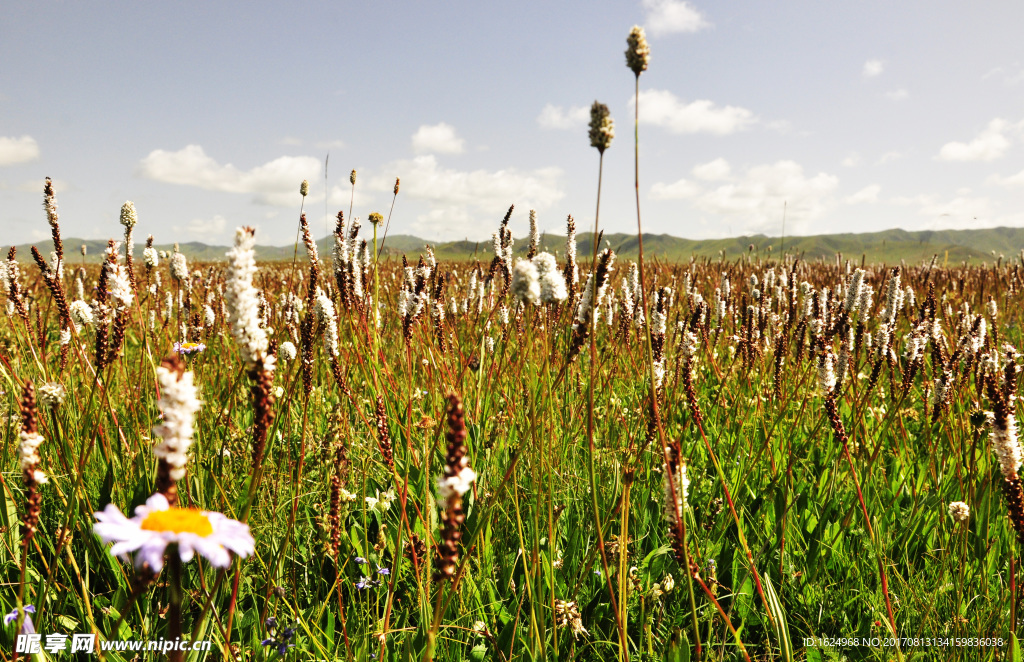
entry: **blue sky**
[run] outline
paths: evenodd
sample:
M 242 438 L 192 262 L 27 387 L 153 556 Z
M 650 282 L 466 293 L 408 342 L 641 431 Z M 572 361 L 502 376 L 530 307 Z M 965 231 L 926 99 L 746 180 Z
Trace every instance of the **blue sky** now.
M 260 243 L 286 245 L 294 239 L 302 178 L 311 180 L 307 213 L 322 236 L 327 215 L 350 208 L 349 170 L 358 169 L 354 216 L 389 210 L 395 177 L 402 177 L 391 229 L 434 240 L 487 238 L 514 202 L 513 232 L 525 235 L 528 209 L 536 208 L 543 230 L 562 232 L 569 213 L 583 229 L 593 224 L 598 158 L 586 137 L 587 108 L 596 99 L 610 106 L 617 137 L 606 154 L 601 220 L 606 231 L 636 231 L 633 191 L 633 76 L 624 63 L 625 38 L 634 23 L 646 27 L 652 51 L 650 70 L 640 77 L 640 190 L 646 231 L 696 238 L 756 233 L 779 234 L 786 205 L 787 234 L 1024 225 L 1024 56 L 1019 46 L 1024 4 L 1016 2 L 777 2 L 641 0 L 634 2 L 421 2 L 197 3 L 6 3 L 0 10 L 0 237 L 5 244 L 44 239 L 49 233 L 40 204 L 44 177 L 55 179 L 64 235 L 99 239 L 119 235 L 119 206 L 130 198 L 138 208 L 141 234 L 153 233 L 158 241 L 229 243 L 236 225 L 256 225 Z

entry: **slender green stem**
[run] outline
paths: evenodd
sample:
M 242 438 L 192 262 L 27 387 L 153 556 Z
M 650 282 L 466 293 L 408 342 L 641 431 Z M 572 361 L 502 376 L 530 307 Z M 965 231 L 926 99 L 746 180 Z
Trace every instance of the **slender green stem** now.
M 168 640 L 179 639 L 182 635 L 182 626 L 183 576 L 181 558 L 176 544 L 168 546 L 167 553 L 167 561 L 170 577 L 169 582 L 168 627 Z M 184 660 L 184 652 L 179 650 L 173 650 L 168 653 L 168 660 L 175 662 L 180 662 Z

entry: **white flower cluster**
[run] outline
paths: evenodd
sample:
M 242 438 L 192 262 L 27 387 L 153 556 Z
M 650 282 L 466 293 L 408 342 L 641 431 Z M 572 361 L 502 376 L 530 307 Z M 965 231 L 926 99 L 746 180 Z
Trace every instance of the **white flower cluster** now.
M 1010 412 L 1007 416 L 1006 426 L 1002 429 L 996 425 L 995 417 L 989 414 L 991 440 L 993 449 L 999 461 L 1002 474 L 1007 481 L 1017 479 L 1022 462 L 1022 454 L 1017 435 L 1015 416 Z M 1014 396 L 1010 397 L 1009 408 L 1013 407 Z
M 40 399 L 44 406 L 51 408 L 57 408 L 63 404 L 67 396 L 67 392 L 64 386 L 58 382 L 47 382 L 40 385 L 38 388 Z
M 144 248 L 143 254 L 144 260 L 147 267 L 151 268 L 155 268 L 159 266 L 159 262 L 158 251 L 151 246 Z
M 175 481 L 184 479 L 188 457 L 188 450 L 192 442 L 193 428 L 195 416 L 200 407 L 192 372 L 187 370 L 180 372 L 160 365 L 157 369 L 157 376 L 160 388 L 160 397 L 157 404 L 163 416 L 161 424 L 153 429 L 154 435 L 162 440 L 154 448 L 154 455 L 163 460 L 170 466 L 170 478 Z
M 672 591 L 675 585 L 675 581 L 671 574 L 667 574 L 662 582 L 653 584 L 648 595 L 653 599 L 658 599 L 663 595 Z
M 52 228 L 57 228 L 59 220 L 58 207 L 55 200 L 52 189 L 52 181 L 47 177 L 43 206 L 47 217 L 48 222 Z
M 666 520 L 670 525 L 675 526 L 677 516 L 685 512 L 688 501 L 688 489 L 691 481 L 688 476 L 687 467 L 684 462 L 680 462 L 674 476 L 672 476 L 673 484 L 669 482 L 669 471 L 667 467 L 663 466 L 665 478 L 663 482 L 664 507 Z M 673 487 L 675 491 L 675 501 L 672 497 Z
M 950 395 L 950 389 L 953 378 L 951 370 L 945 370 L 941 376 L 934 381 L 933 405 L 938 407 L 946 403 L 947 399 Z
M 870 313 L 873 302 L 874 289 L 870 285 L 862 284 L 860 294 L 859 300 L 857 304 L 860 319 L 866 323 L 870 317 Z
M 573 633 L 574 639 L 578 638 L 581 634 L 586 635 L 590 633 L 583 627 L 581 615 L 575 602 L 556 599 L 554 602 L 554 612 L 556 616 L 556 624 L 561 628 L 569 627 Z
M 538 304 L 540 300 L 541 290 L 538 270 L 531 260 L 519 259 L 515 264 L 512 275 L 510 290 L 514 297 L 525 304 Z
M 48 266 L 50 275 L 56 274 L 59 279 L 63 280 L 64 276 L 64 261 L 60 259 L 56 251 L 50 251 L 50 260 Z
M 566 245 L 566 257 L 567 263 L 572 265 L 572 272 L 569 276 L 572 283 L 578 283 L 579 279 L 579 272 L 576 260 L 577 254 L 576 237 L 575 224 L 570 222 L 567 234 Z
M 964 502 L 959 501 L 955 502 L 951 502 L 948 507 L 949 514 L 956 522 L 963 522 L 968 520 L 970 515 L 970 507 Z
M 688 332 L 683 336 L 682 347 L 683 354 L 687 358 L 692 358 L 696 357 L 699 347 L 699 338 L 694 332 Z
M 846 376 L 846 373 L 851 361 L 851 356 L 855 348 L 855 329 L 850 325 L 847 329 L 847 336 L 841 344 L 840 351 L 836 368 L 836 383 L 841 386 Z
M 594 280 L 595 274 L 591 272 L 588 276 L 584 291 L 578 303 L 573 328 L 575 332 L 581 325 L 589 327 L 592 315 L 595 323 L 599 318 L 600 307 L 604 299 L 609 278 L 605 278 L 604 282 L 599 286 L 595 296 L 594 289 Z M 607 272 L 612 272 L 615 255 L 609 248 L 605 250 L 610 253 L 607 265 Z
M 132 201 L 126 201 L 122 206 L 120 213 L 120 224 L 126 228 L 133 228 L 137 223 L 137 213 L 134 205 Z
M 800 284 L 801 300 L 802 303 L 801 312 L 803 318 L 811 318 L 813 315 L 813 289 L 810 283 L 806 281 L 802 281 Z
M 913 329 L 911 333 L 905 336 L 904 356 L 908 363 L 913 363 L 922 358 L 930 331 L 923 323 Z
M 282 359 L 290 361 L 295 359 L 297 355 L 297 347 L 290 341 L 284 341 L 279 347 L 279 355 Z
M 834 357 L 830 349 L 819 354 L 817 361 L 818 381 L 818 387 L 822 394 L 826 395 L 834 390 L 836 383 L 836 378 L 834 370 Z
M 437 480 L 437 502 L 440 508 L 446 508 L 448 499 L 456 495 L 461 496 L 469 490 L 472 482 L 476 479 L 477 475 L 468 465 L 468 459 L 464 457 L 460 461 L 462 466 L 454 476 L 439 476 Z
M 529 236 L 530 240 L 530 251 L 535 255 L 539 248 L 540 240 L 540 235 L 537 220 L 537 215 L 535 210 L 531 209 L 529 213 L 530 232 Z
M 318 265 L 319 261 L 318 248 L 316 243 L 312 238 L 310 234 L 308 223 L 303 215 L 300 220 L 302 229 L 303 241 L 305 245 L 309 262 L 313 265 Z
M 171 264 L 170 269 L 172 277 L 175 281 L 183 282 L 187 281 L 189 276 L 187 261 L 183 253 L 175 251 L 171 257 Z M 238 241 L 236 237 L 236 247 Z M 230 250 L 229 255 L 230 258 Z
M 900 286 L 900 277 L 898 273 L 891 276 L 887 284 L 884 303 L 884 307 L 880 314 L 882 321 L 888 324 L 893 324 L 899 311 L 903 307 L 904 293 Z
M 30 433 L 23 431 L 20 434 L 19 454 L 20 466 L 23 472 L 30 472 L 36 483 L 42 484 L 47 482 L 47 477 L 38 467 L 41 460 L 39 453 L 39 448 L 45 439 L 37 433 Z
M 558 271 L 557 263 L 553 255 L 545 251 L 536 255 L 532 261 L 538 273 L 540 288 L 540 302 L 545 303 L 556 303 L 564 301 L 568 296 L 564 278 Z
M 398 313 L 404 318 L 415 318 L 421 315 L 426 306 L 429 302 L 429 297 L 426 291 L 416 294 L 413 290 L 404 288 L 399 292 L 398 301 Z
M 318 318 L 324 325 L 324 336 L 325 346 L 332 358 L 337 358 L 339 351 L 338 322 L 334 304 L 319 286 L 317 290 L 316 307 L 316 311 Z
M 258 292 L 252 285 L 253 276 L 257 272 L 254 248 L 255 242 L 253 229 L 240 227 L 236 231 L 235 246 L 225 254 L 229 258 L 228 277 L 224 294 L 229 314 L 229 322 L 233 336 L 238 344 L 246 362 L 252 367 L 263 361 L 268 349 L 268 340 L 266 332 L 260 325 Z
M 643 309 L 640 304 L 642 301 L 642 294 L 640 291 L 639 269 L 637 263 L 631 261 L 629 270 L 626 280 L 628 284 L 630 295 L 629 300 L 632 306 L 634 313 L 634 322 L 637 329 L 642 329 L 646 323 L 646 317 Z
M 69 309 L 76 333 L 81 332 L 83 326 L 92 326 L 94 323 L 94 318 L 93 311 L 89 304 L 84 301 L 79 299 L 74 301 L 70 304 Z
M 344 273 L 351 273 L 352 281 L 352 294 L 357 299 L 362 299 L 363 293 L 362 271 L 364 265 L 361 260 L 358 233 L 361 226 L 358 218 L 353 218 L 350 222 L 342 219 L 335 233 L 335 242 L 332 254 L 333 269 L 336 275 Z
M 723 326 L 727 313 L 727 300 L 722 296 L 722 292 L 721 288 L 716 288 L 715 291 L 713 301 L 713 308 L 719 326 Z
M 851 315 L 857 312 L 860 305 L 865 271 L 862 269 L 857 269 L 849 278 L 846 294 L 843 306 L 844 310 Z
M 126 309 L 131 306 L 134 296 L 128 272 L 124 266 L 108 262 L 105 267 L 107 271 L 107 279 L 108 285 L 112 299 L 116 302 L 117 307 L 121 309 Z

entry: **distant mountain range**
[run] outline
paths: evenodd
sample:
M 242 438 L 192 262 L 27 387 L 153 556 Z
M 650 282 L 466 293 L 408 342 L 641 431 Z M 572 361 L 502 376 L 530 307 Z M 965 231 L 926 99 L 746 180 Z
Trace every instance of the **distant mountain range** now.
M 787 253 L 802 255 L 804 260 L 831 259 L 839 252 L 847 258 L 885 263 L 912 262 L 929 259 L 936 254 L 941 261 L 950 263 L 992 261 L 996 255 L 1004 255 L 1006 259 L 1015 259 L 1024 247 L 1024 228 L 999 228 L 969 230 L 909 231 L 896 229 L 870 233 L 851 233 L 789 237 L 745 236 L 725 239 L 691 240 L 664 234 L 644 234 L 645 257 L 668 261 L 689 260 L 691 256 L 718 257 L 723 251 L 726 258 L 733 258 L 749 251 L 751 246 L 761 255 Z M 383 256 L 387 259 L 399 259 L 404 253 L 414 262 L 429 243 L 439 260 L 471 260 L 490 261 L 493 254 L 490 241 L 474 242 L 466 240 L 434 243 L 409 235 L 390 235 L 384 243 Z M 65 252 L 70 265 L 82 261 L 80 247 L 87 246 L 86 262 L 99 262 L 107 241 L 71 238 L 64 240 Z M 180 250 L 192 262 L 223 261 L 228 247 L 189 242 L 180 244 Z M 612 247 L 621 258 L 635 258 L 637 254 L 637 235 L 617 233 L 603 236 L 602 244 Z M 294 244 L 280 247 L 256 246 L 257 258 L 263 261 L 292 260 L 295 250 Z M 541 239 L 542 249 L 564 255 L 566 237 L 546 233 Z M 592 233 L 578 233 L 577 250 L 580 257 L 592 254 Z M 317 241 L 321 256 L 329 260 L 334 238 L 326 237 Z M 17 258 L 23 262 L 31 262 L 30 244 L 17 246 Z M 525 253 L 529 242 L 526 238 L 516 238 L 516 253 Z M 47 258 L 52 247 L 48 239 L 35 243 Z M 135 254 L 141 260 L 144 243 L 135 243 Z M 173 245 L 157 245 L 158 250 L 172 251 Z

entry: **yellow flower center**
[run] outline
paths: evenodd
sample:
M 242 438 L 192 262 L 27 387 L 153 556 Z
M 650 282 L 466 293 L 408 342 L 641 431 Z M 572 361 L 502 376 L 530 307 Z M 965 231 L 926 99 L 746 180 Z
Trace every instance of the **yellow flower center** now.
M 213 534 L 213 529 L 208 517 L 201 511 L 196 509 L 176 508 L 170 508 L 165 510 L 151 512 L 141 523 L 140 528 L 152 531 L 182 533 L 191 533 L 203 537 Z

